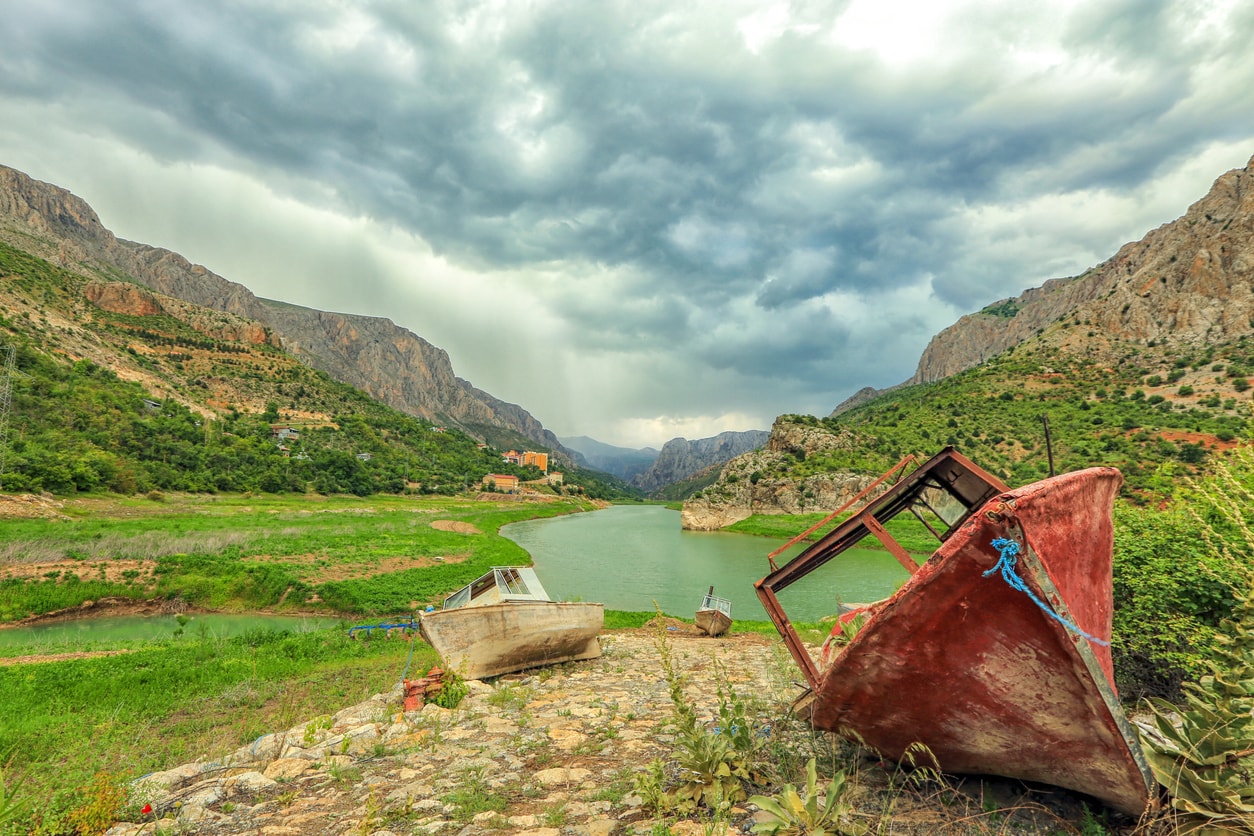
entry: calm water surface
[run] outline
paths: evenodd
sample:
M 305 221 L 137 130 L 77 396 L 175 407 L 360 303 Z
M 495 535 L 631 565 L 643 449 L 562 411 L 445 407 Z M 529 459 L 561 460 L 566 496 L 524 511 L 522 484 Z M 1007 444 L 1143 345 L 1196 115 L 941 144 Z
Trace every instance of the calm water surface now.
M 173 637 L 176 631 L 182 629 L 182 635 L 194 638 L 236 636 L 254 630 L 283 630 L 291 632 L 301 632 L 328 628 L 341 624 L 340 619 L 284 616 L 203 614 L 185 616 L 187 622 L 181 625 L 175 615 L 145 616 L 104 616 L 0 630 L 0 649 L 27 645 L 35 642 L 63 648 L 68 651 L 81 649 L 86 645 L 124 641 L 166 639 Z
M 708 587 L 733 602 L 733 618 L 749 620 L 767 620 L 752 584 L 770 572 L 766 555 L 783 544 L 783 540 L 722 532 L 693 532 L 680 529 L 680 513 L 660 506 L 615 505 L 599 511 L 509 524 L 500 533 L 522 546 L 532 557 L 538 575 L 552 598 L 601 602 L 610 610 L 652 611 L 655 603 L 666 613 L 690 618 Z M 891 594 L 909 575 L 886 550 L 852 549 L 782 592 L 779 597 L 790 619 L 809 622 L 835 613 L 838 603 L 875 601 Z M 776 559 L 781 565 L 804 547 L 799 545 Z

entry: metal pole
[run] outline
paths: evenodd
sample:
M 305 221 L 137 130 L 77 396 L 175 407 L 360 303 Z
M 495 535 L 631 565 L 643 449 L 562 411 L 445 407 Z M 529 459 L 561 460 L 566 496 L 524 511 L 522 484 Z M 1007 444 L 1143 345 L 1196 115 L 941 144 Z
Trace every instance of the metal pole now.
M 11 403 L 12 380 L 15 369 L 16 346 L 7 345 L 0 348 L 6 354 L 3 365 L 3 372 L 0 376 L 0 477 L 4 475 L 8 446 L 8 428 Z
M 1055 469 L 1049 423 L 1047 413 L 1041 415 L 1044 429 L 1048 460 L 1049 474 L 1052 478 L 1055 474 Z

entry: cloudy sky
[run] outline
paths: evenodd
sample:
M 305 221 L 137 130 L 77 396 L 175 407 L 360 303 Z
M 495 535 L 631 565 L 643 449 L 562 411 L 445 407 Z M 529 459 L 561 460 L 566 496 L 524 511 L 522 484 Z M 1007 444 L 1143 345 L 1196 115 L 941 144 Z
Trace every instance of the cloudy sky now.
M 0 0 L 0 162 L 83 196 L 118 236 L 172 249 L 263 296 L 322 309 L 387 317 L 448 351 L 456 374 L 498 397 L 522 405 L 559 436 L 582 434 L 630 447 L 761 427 L 783 412 L 824 414 L 863 385 L 886 387 L 909 377 L 930 337 L 962 315 L 1056 276 L 1075 275 L 1184 211 L 1222 174 L 1254 156 L 1254 5 L 1240 0 L 926 0 L 802 0 L 798 2 L 299 0 L 172 2 L 168 0 Z

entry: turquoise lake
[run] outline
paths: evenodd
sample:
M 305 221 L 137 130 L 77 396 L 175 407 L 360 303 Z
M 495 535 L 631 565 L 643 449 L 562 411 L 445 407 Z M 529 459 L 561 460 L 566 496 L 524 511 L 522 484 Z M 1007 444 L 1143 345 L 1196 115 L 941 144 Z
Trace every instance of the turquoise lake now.
M 599 511 L 509 524 L 501 532 L 531 554 L 538 575 L 553 599 L 601 602 L 611 610 L 652 611 L 655 604 L 665 613 L 690 618 L 708 587 L 714 585 L 715 594 L 733 601 L 733 617 L 748 620 L 768 620 L 752 585 L 770 571 L 766 555 L 786 542 L 782 540 L 722 532 L 682 531 L 679 512 L 660 506 L 615 505 Z M 792 621 L 814 621 L 837 612 L 837 604 L 874 601 L 891 595 L 909 575 L 887 551 L 854 548 L 781 593 L 780 600 Z M 776 559 L 781 565 L 803 548 L 800 544 Z

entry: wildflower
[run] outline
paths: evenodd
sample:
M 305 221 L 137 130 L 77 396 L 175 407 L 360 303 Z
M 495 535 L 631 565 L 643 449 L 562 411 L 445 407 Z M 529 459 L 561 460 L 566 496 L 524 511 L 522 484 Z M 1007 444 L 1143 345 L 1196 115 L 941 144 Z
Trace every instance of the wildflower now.
M 141 810 L 141 814 L 146 815 L 150 814 L 154 811 L 151 803 L 147 803 Z

